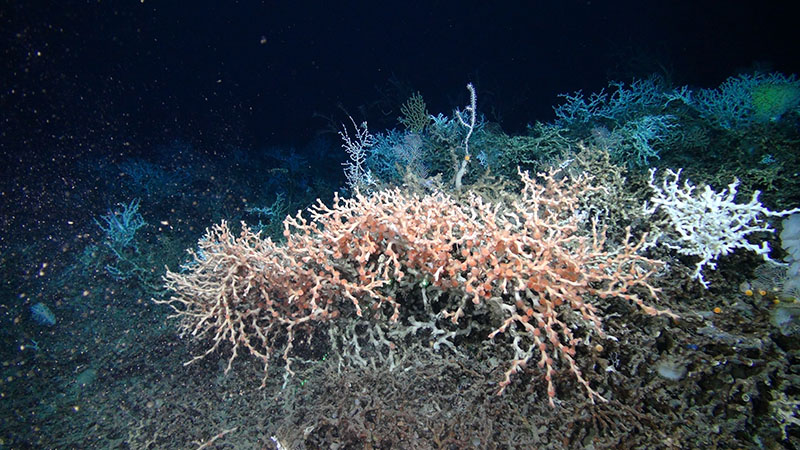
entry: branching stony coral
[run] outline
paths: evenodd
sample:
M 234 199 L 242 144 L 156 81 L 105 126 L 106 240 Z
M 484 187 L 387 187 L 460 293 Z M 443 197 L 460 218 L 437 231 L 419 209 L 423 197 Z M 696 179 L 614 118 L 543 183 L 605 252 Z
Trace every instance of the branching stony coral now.
M 573 332 L 576 322 L 590 335 L 603 336 L 602 313 L 595 303 L 610 296 L 628 301 L 649 315 L 672 314 L 645 304 L 644 297 L 657 295 L 649 280 L 662 264 L 639 254 L 647 240 L 632 238 L 629 232 L 622 243 L 612 244 L 598 223 L 587 224 L 579 209 L 581 195 L 594 189 L 586 177 L 565 178 L 556 171 L 541 175 L 544 182 L 539 184 L 524 173 L 520 174 L 524 186 L 516 201 L 508 203 L 489 203 L 474 195 L 462 203 L 442 193 L 422 196 L 410 195 L 396 188 L 343 200 L 337 196 L 330 207 L 319 202 L 304 216 L 299 213 L 284 220 L 286 244 L 278 244 L 254 234 L 245 226 L 237 238 L 224 223 L 211 229 L 200 243 L 203 255 L 179 272 L 167 271 L 166 286 L 175 294 L 164 302 L 174 308 L 184 334 L 211 339 L 212 347 L 191 361 L 200 359 L 224 346 L 231 349 L 228 369 L 240 350 L 260 358 L 266 367 L 276 346 L 283 346 L 283 356 L 290 374 L 290 357 L 297 332 L 311 333 L 340 316 L 369 323 L 392 323 L 399 327 L 415 302 L 407 302 L 416 295 L 437 299 L 441 308 L 435 316 L 426 319 L 441 327 L 458 327 L 460 321 L 472 322 L 480 336 L 492 338 L 496 345 L 512 345 L 514 357 L 500 384 L 500 393 L 511 383 L 512 376 L 533 361 L 543 373 L 549 404 L 554 405 L 556 368 L 563 367 L 579 382 L 592 401 L 605 399 L 584 379 L 576 359 L 576 348 L 586 340 Z M 487 314 L 492 319 L 485 324 L 472 320 L 474 314 Z
M 756 190 L 748 203 L 737 203 L 735 198 L 739 181 L 735 180 L 726 188 L 717 193 L 708 186 L 698 192 L 695 186 L 686 179 L 681 187 L 679 181 L 681 170 L 676 172 L 669 169 L 660 186 L 655 183 L 655 169 L 651 169 L 649 183 L 655 194 L 644 207 L 645 213 L 652 214 L 659 210 L 666 214 L 677 236 L 676 243 L 664 242 L 666 246 L 684 255 L 698 256 L 702 259 L 697 264 L 693 277 L 699 281 L 707 288 L 709 284 L 703 279 L 702 270 L 706 265 L 715 270 L 717 257 L 729 254 L 738 249 L 744 249 L 763 256 L 768 261 L 770 248 L 766 242 L 755 244 L 748 241 L 747 236 L 757 232 L 774 232 L 773 228 L 763 218 L 768 217 L 781 217 L 800 211 L 800 208 L 776 212 L 762 206 L 758 199 L 760 192 Z
M 800 84 L 793 75 L 788 76 L 776 72 L 767 74 L 762 73 L 744 74 L 728 78 L 716 89 L 701 89 L 691 97 L 689 104 L 697 110 L 701 116 L 723 129 L 729 130 L 745 128 L 755 123 L 762 123 L 778 120 L 783 114 L 796 109 L 800 103 Z

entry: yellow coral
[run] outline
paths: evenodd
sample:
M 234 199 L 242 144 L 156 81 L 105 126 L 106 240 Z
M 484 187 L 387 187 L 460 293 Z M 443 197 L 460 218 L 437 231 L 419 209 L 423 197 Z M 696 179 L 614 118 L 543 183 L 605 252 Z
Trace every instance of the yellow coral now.
M 430 121 L 430 116 L 426 108 L 426 105 L 421 94 L 415 93 L 400 107 L 402 116 L 398 118 L 399 122 L 403 124 L 407 130 L 417 133 L 424 131 Z
M 775 121 L 779 120 L 782 115 L 794 109 L 800 105 L 800 86 L 796 83 L 785 82 L 783 83 L 761 83 L 754 87 L 751 92 L 752 103 L 754 110 L 756 120 L 762 122 Z

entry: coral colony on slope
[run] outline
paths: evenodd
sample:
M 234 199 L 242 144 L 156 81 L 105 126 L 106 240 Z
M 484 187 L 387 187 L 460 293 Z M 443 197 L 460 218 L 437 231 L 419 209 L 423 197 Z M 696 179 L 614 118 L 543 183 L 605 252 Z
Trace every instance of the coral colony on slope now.
M 716 86 L 680 86 L 659 75 L 612 82 L 598 92 L 562 94 L 549 121 L 528 124 L 526 132 L 507 134 L 483 103 L 479 81 L 459 86 L 460 98 L 451 111 L 430 111 L 425 92 L 412 91 L 390 109 L 399 118 L 386 130 L 343 114 L 335 133 L 294 148 L 272 147 L 253 151 L 232 146 L 211 157 L 184 140 L 174 140 L 146 154 L 76 162 L 69 169 L 81 180 L 48 205 L 63 227 L 29 238 L 35 219 L 3 236 L 4 309 L 0 449 L 12 448 L 797 448 L 800 440 L 800 82 L 795 75 L 757 69 L 731 76 Z M 61 234 L 76 235 L 47 258 L 42 242 L 61 242 Z M 92 213 L 82 224 L 67 212 L 90 203 Z
M 758 74 L 731 78 L 715 89 L 668 88 L 659 78 L 611 84 L 608 93 L 566 95 L 553 123 L 535 124 L 526 136 L 506 136 L 480 113 L 477 90 L 469 84 L 470 103 L 448 115 L 430 115 L 420 93 L 402 105 L 401 129 L 375 133 L 353 120 L 340 133 L 347 156 L 345 190 L 293 212 L 304 196 L 268 188 L 261 203 L 210 226 L 182 264 L 168 268 L 162 282 L 156 252 L 179 254 L 181 237 L 158 237 L 146 218 L 148 205 L 172 195 L 172 179 L 193 187 L 192 173 L 129 159 L 118 166 L 136 196 L 95 219 L 104 240 L 86 248 L 71 268 L 107 278 L 171 308 L 182 340 L 174 342 L 167 326 L 158 337 L 170 349 L 148 365 L 181 359 L 169 383 L 204 390 L 209 382 L 220 392 L 252 392 L 235 407 L 271 407 L 270 421 L 258 422 L 260 441 L 284 448 L 358 442 L 390 447 L 425 441 L 431 445 L 483 447 L 499 438 L 510 447 L 595 442 L 599 444 L 659 442 L 680 446 L 698 440 L 712 444 L 791 441 L 798 419 L 794 367 L 798 342 L 797 269 L 797 180 L 786 175 L 798 163 L 796 119 L 800 113 L 800 83 L 788 75 Z M 152 421 L 162 414 L 184 416 L 177 408 L 191 408 L 180 391 L 166 394 L 161 386 L 151 386 L 151 400 L 122 415 L 138 422 L 123 440 L 145 446 L 173 433 L 170 423 Z M 67 385 L 66 398 L 77 406 L 101 370 L 114 377 L 103 362 L 92 362 Z M 246 413 L 208 438 L 208 444 L 240 436 L 249 420 Z M 688 160 L 712 142 L 728 145 L 725 161 Z M 60 319 L 42 302 L 30 308 L 32 320 L 52 328 Z M 568 415 L 578 411 L 552 435 L 543 431 L 551 415 Z M 736 143 L 744 139 L 759 143 L 744 151 Z M 76 303 L 90 292 L 77 293 L 66 284 Z M 290 174 L 303 165 L 286 162 Z M 94 315 L 75 306 L 73 314 Z M 42 343 L 21 344 L 39 351 Z M 779 261 L 784 247 L 788 264 Z
M 339 373 L 355 370 L 386 370 L 386 376 L 414 367 L 415 353 L 437 360 L 480 365 L 477 354 L 492 355 L 494 378 L 482 374 L 467 382 L 472 388 L 563 406 L 556 385 L 581 387 L 570 391 L 569 403 L 585 401 L 617 404 L 622 394 L 609 381 L 617 371 L 632 373 L 606 346 L 625 346 L 621 337 L 640 326 L 656 335 L 682 335 L 697 322 L 706 346 L 732 345 L 742 339 L 714 326 L 729 308 L 762 315 L 784 303 L 794 309 L 795 293 L 780 289 L 800 275 L 769 258 L 773 229 L 766 220 L 800 212 L 800 208 L 774 211 L 762 205 L 755 190 L 748 201 L 737 197 L 740 181 L 735 177 L 725 190 L 708 183 L 701 189 L 668 167 L 664 176 L 652 168 L 638 192 L 626 187 L 624 167 L 644 166 L 651 157 L 671 158 L 669 143 L 687 139 L 681 128 L 704 125 L 715 133 L 776 133 L 775 118 L 798 113 L 797 80 L 777 74 L 729 79 L 716 94 L 707 89 L 696 94 L 684 87 L 667 91 L 656 79 L 612 84 L 613 94 L 592 95 L 588 103 L 577 93 L 556 109 L 559 122 L 547 126 L 574 144 L 551 156 L 509 142 L 506 147 L 486 144 L 497 139 L 477 117 L 475 89 L 469 84 L 471 104 L 451 117 L 429 117 L 420 95 L 414 95 L 404 107 L 406 131 L 372 136 L 366 123 L 355 126 L 355 137 L 341 133 L 350 160 L 347 164 L 348 199 L 335 195 L 330 206 L 321 202 L 284 220 L 283 235 L 273 240 L 242 223 L 236 233 L 225 220 L 208 230 L 184 267 L 166 274 L 167 297 L 155 301 L 173 307 L 181 333 L 209 346 L 187 363 L 221 353 L 227 358 L 225 372 L 230 372 L 238 355 L 248 354 L 262 361 L 265 373 L 260 386 L 267 386 L 271 361 L 281 360 L 284 388 L 322 352 Z M 764 258 L 765 266 L 778 271 L 755 299 L 751 291 L 736 292 L 705 313 L 675 302 L 675 295 L 696 279 L 695 296 L 725 280 L 704 278 L 737 248 Z M 652 364 L 661 377 L 679 384 L 704 371 L 688 352 L 699 346 L 673 341 Z M 782 440 L 795 418 L 789 388 L 762 406 L 772 409 Z M 500 161 L 506 166 L 528 162 L 540 171 L 536 177 L 520 170 L 515 178 L 491 167 Z M 753 93 L 775 83 L 787 85 L 773 94 L 792 98 L 760 98 Z M 755 397 L 762 379 L 742 383 L 740 396 Z M 760 343 L 747 365 L 766 364 L 764 344 Z M 546 146 L 548 133 L 534 133 L 520 140 Z M 602 125 L 612 129 L 593 140 L 592 130 Z M 282 437 L 290 442 L 299 437 L 286 428 Z M 605 331 L 605 320 L 615 321 L 615 332 Z M 796 155 L 769 155 L 773 158 L 796 160 Z M 663 316 L 670 320 L 644 319 L 648 316 Z M 450 168 L 442 155 L 450 151 Z M 345 425 L 350 432 L 363 425 Z M 794 245 L 784 237 L 784 248 Z

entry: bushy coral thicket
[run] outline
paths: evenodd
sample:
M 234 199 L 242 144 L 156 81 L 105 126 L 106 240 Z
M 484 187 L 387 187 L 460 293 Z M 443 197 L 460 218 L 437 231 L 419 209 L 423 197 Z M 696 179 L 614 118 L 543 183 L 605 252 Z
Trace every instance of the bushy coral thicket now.
M 639 295 L 655 297 L 656 291 L 648 282 L 662 264 L 639 254 L 645 239 L 609 243 L 603 228 L 579 212 L 580 198 L 594 188 L 586 177 L 571 179 L 552 171 L 539 184 L 522 172 L 523 189 L 515 201 L 508 203 L 490 203 L 473 194 L 461 203 L 443 192 L 419 197 L 394 189 L 348 199 L 336 198 L 332 207 L 320 203 L 310 209 L 310 218 L 298 214 L 285 220 L 286 244 L 278 244 L 251 232 L 245 225 L 237 237 L 224 222 L 212 228 L 200 243 L 200 250 L 182 272 L 167 272 L 167 285 L 175 294 L 167 302 L 176 309 L 184 333 L 211 339 L 212 345 L 200 358 L 225 346 L 232 362 L 242 350 L 257 356 L 267 365 L 276 346 L 281 345 L 288 366 L 297 333 L 309 334 L 344 315 L 371 323 L 393 322 L 402 327 L 414 298 L 439 304 L 435 311 L 428 308 L 430 327 L 463 327 L 483 339 L 494 338 L 498 345 L 511 345 L 514 355 L 501 386 L 500 392 L 510 383 L 512 375 L 534 359 L 543 372 L 551 405 L 556 394 L 552 376 L 557 365 L 565 367 L 585 389 L 591 399 L 602 398 L 583 377 L 574 357 L 579 340 L 569 324 L 582 323 L 581 337 L 603 336 L 602 321 L 595 301 L 614 296 L 634 303 L 648 314 L 670 313 L 647 306 Z M 492 318 L 488 324 L 476 316 Z

